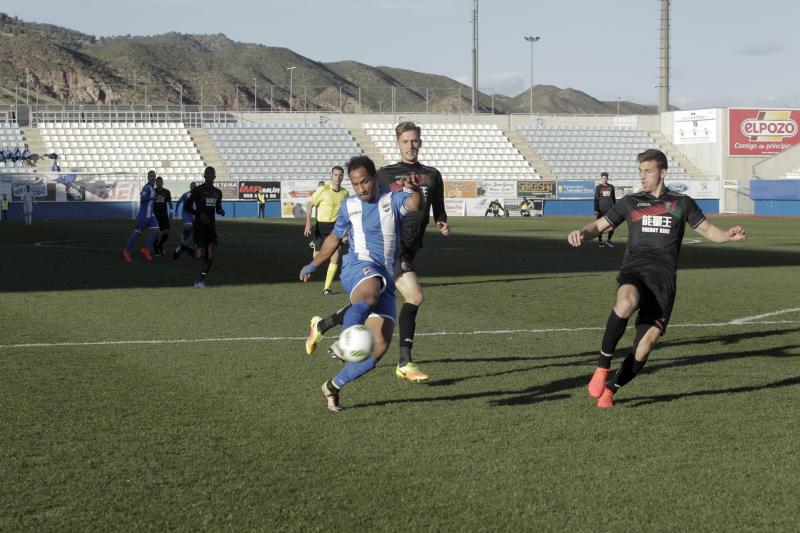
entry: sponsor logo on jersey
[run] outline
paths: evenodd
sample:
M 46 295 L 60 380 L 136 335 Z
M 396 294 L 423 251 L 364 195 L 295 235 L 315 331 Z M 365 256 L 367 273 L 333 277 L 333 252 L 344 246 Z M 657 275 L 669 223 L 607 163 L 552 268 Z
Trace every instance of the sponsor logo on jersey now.
M 362 273 L 364 276 L 368 276 L 372 274 L 372 269 L 369 267 L 365 267 L 362 269 Z

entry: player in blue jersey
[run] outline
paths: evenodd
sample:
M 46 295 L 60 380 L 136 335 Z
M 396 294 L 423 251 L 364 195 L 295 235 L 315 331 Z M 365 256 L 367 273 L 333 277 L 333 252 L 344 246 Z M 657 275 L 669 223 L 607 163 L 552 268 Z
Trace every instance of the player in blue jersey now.
M 357 363 L 348 362 L 336 376 L 322 385 L 322 391 L 327 401 L 328 409 L 335 412 L 342 411 L 338 395 L 342 387 L 373 369 L 388 348 L 394 328 L 396 309 L 395 287 L 393 277 L 399 253 L 404 219 L 408 213 L 418 210 L 423 201 L 416 175 L 410 175 L 402 184 L 410 192 L 394 191 L 377 186 L 375 164 L 367 156 L 355 156 L 348 162 L 347 170 L 355 195 L 341 205 L 335 226 L 312 261 L 301 270 L 300 279 L 307 282 L 315 270 L 337 250 L 346 234 L 351 245 L 341 275 L 342 286 L 349 293 L 351 306 L 344 315 L 343 329 L 358 324 L 365 324 L 376 340 L 371 357 Z M 339 350 L 334 343 L 333 352 Z
M 183 224 L 181 239 L 172 256 L 176 259 L 184 252 L 188 253 L 190 257 L 194 258 L 195 254 L 195 248 L 190 244 L 190 240 L 193 230 L 193 215 L 183 210 L 183 206 L 185 206 L 197 184 L 194 182 L 190 182 L 190 190 L 185 192 L 179 199 L 175 208 L 175 214 L 180 213 Z
M 150 229 L 151 231 L 149 238 L 145 247 L 141 248 L 140 252 L 148 261 L 152 261 L 152 251 L 156 242 L 159 237 L 159 224 L 154 214 L 153 209 L 156 195 L 155 189 L 156 173 L 152 169 L 147 175 L 148 184 L 145 184 L 140 193 L 140 205 L 137 212 L 135 228 L 128 241 L 126 247 L 123 251 L 123 258 L 128 263 L 132 263 L 132 257 L 131 253 L 138 237 L 144 229 Z

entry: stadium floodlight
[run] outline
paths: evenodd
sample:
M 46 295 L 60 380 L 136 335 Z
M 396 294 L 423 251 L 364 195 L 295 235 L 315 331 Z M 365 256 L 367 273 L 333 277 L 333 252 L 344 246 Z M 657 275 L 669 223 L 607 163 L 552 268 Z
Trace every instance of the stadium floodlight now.
M 292 106 L 293 84 L 293 70 L 297 67 L 295 66 L 285 68 L 290 72 L 290 80 L 289 101 L 289 111 L 291 114 L 292 110 Z
M 530 115 L 534 114 L 533 113 L 533 75 L 534 53 L 534 44 L 542 38 L 539 36 L 526 36 L 523 38 L 531 44 L 531 54 L 530 77 L 531 84 L 530 91 Z

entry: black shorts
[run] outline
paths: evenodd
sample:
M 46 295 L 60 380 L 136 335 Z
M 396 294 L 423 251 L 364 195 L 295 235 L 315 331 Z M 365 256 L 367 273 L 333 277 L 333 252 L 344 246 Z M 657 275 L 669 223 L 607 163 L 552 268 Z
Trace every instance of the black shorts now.
M 156 219 L 159 225 L 159 230 L 165 231 L 170 229 L 170 222 L 168 214 L 155 214 Z
M 408 272 L 413 272 L 415 271 L 413 263 L 418 250 L 416 249 L 406 248 L 401 245 L 401 249 L 396 266 L 395 279 L 396 279 Z
M 651 279 L 649 283 L 646 278 L 635 273 L 621 270 L 617 277 L 618 286 L 625 284 L 630 284 L 637 287 L 640 299 L 636 325 L 643 324 L 649 324 L 658 327 L 661 331 L 661 335 L 665 334 L 672 310 L 676 294 L 674 287 L 670 288 L 668 283 L 656 283 Z
M 218 240 L 215 224 L 195 224 L 193 230 L 193 235 L 195 246 L 199 248 L 205 248 L 212 243 L 217 244 Z
M 335 222 L 321 222 L 317 221 L 315 225 L 314 234 L 314 248 L 316 252 L 320 251 L 322 244 L 327 237 L 327 236 L 331 234 L 335 225 Z

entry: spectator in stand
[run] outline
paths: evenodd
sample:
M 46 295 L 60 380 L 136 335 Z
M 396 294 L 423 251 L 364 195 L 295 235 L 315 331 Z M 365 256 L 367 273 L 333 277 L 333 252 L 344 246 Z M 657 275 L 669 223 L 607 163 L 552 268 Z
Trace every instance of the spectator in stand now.
M 2 152 L 3 160 L 7 162 L 7 161 L 12 160 L 12 152 L 10 148 L 11 147 L 6 146 Z
M 25 144 L 23 150 L 21 154 L 21 157 L 23 161 L 23 165 L 27 166 L 31 166 L 32 164 L 32 154 L 27 144 Z
M 61 169 L 58 163 L 58 160 L 54 160 L 54 162 L 51 168 L 51 171 L 54 172 L 61 172 Z
M 12 152 L 12 159 L 15 163 L 19 160 L 21 159 L 21 153 L 18 146 L 15 146 L 13 151 Z

